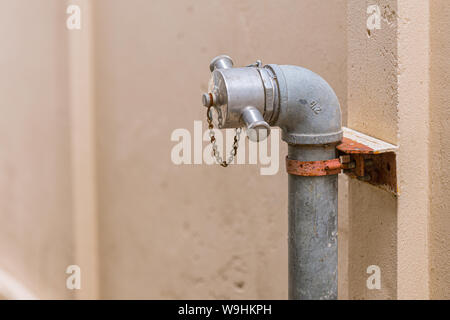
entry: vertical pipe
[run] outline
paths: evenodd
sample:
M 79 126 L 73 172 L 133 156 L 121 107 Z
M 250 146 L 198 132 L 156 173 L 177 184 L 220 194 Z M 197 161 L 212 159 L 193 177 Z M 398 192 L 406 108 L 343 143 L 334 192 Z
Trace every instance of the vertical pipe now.
M 302 300 L 337 299 L 337 217 L 338 195 L 338 175 L 315 177 L 309 177 L 289 175 L 289 201 L 288 205 L 289 225 L 289 298 Z M 335 145 L 289 145 L 288 158 L 303 161 L 312 161 L 327 160 L 336 158 Z

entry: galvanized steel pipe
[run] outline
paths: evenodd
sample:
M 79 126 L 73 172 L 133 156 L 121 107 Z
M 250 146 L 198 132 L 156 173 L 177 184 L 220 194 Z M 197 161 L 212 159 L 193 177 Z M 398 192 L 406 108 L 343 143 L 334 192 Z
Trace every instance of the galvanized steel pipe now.
M 310 70 L 295 66 L 283 65 L 267 65 L 263 67 L 259 63 L 242 68 L 233 68 L 233 61 L 227 56 L 219 56 L 213 60 L 210 66 L 212 73 L 209 93 L 203 95 L 203 102 L 206 107 L 214 106 L 219 116 L 219 128 L 235 128 L 245 125 L 249 129 L 256 127 L 269 129 L 269 125 L 282 128 L 282 139 L 289 144 L 288 158 L 293 160 L 306 161 L 316 161 L 336 159 L 336 145 L 342 139 L 341 116 L 340 106 L 335 93 L 325 80 Z M 337 299 L 337 174 L 322 176 L 301 176 L 289 174 L 289 181 L 289 299 Z
M 317 176 L 300 176 L 289 174 L 288 191 L 288 209 L 289 229 L 288 233 L 289 281 L 289 299 L 337 299 L 337 264 L 338 258 L 337 229 L 338 191 L 337 175 Z M 289 144 L 288 153 L 288 158 L 301 161 L 314 161 L 329 160 L 337 158 L 336 145 L 342 138 L 340 105 L 334 92 L 324 79 L 309 70 L 293 66 L 271 66 L 277 76 L 281 93 L 280 112 L 276 125 L 283 129 L 283 140 Z
M 337 175 L 332 175 L 317 177 L 309 177 L 293 175 L 288 176 L 288 210 L 289 228 L 288 232 L 289 286 L 289 298 L 305 300 L 314 299 L 337 299 L 337 218 L 338 192 Z M 314 146 L 290 145 L 288 149 L 288 158 L 303 161 L 310 161 L 334 159 L 336 153 L 334 145 L 322 146 L 323 145 Z

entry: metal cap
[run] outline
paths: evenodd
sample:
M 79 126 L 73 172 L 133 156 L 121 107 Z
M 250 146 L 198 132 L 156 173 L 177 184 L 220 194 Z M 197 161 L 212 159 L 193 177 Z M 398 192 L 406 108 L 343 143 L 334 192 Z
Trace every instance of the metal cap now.
M 210 71 L 212 72 L 216 69 L 225 69 L 232 68 L 234 64 L 233 65 L 233 61 L 230 56 L 225 55 L 221 55 L 216 57 L 211 61 L 210 66 Z
M 214 103 L 214 95 L 211 93 L 204 93 L 202 96 L 202 103 L 205 107 L 209 107 L 213 105 Z
M 242 115 L 242 119 L 245 124 L 247 128 L 247 135 L 250 140 L 254 142 L 258 142 L 262 141 L 266 139 L 270 133 L 270 126 L 264 121 L 263 117 L 259 111 L 255 107 L 249 106 L 243 109 Z

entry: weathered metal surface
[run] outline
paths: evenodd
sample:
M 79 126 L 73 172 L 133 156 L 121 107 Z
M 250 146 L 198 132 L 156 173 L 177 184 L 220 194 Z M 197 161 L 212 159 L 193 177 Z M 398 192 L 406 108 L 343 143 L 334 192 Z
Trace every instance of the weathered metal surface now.
M 365 145 L 344 137 L 341 143 L 337 147 L 338 150 L 344 153 L 349 154 L 373 154 L 375 153 L 373 149 Z
M 278 82 L 278 86 L 280 94 L 279 103 L 279 115 L 276 122 L 270 124 L 282 128 L 282 140 L 292 145 L 312 145 L 333 144 L 342 140 L 343 134 L 341 123 L 341 112 L 338 99 L 334 91 L 325 80 L 315 73 L 307 69 L 295 66 L 285 65 L 269 65 L 268 67 L 273 70 Z M 314 160 L 323 160 L 319 158 Z
M 287 156 L 286 161 L 286 168 L 288 173 L 291 174 L 301 176 L 320 176 L 333 175 L 341 173 L 341 169 L 342 165 L 339 159 L 326 160 L 318 161 L 301 161 L 290 159 Z
M 393 152 L 388 152 L 386 153 L 369 155 L 363 154 L 351 154 L 351 162 L 355 162 L 356 166 L 354 169 L 344 170 L 344 172 L 351 177 L 366 182 L 390 192 L 398 196 L 397 178 L 396 173 L 396 154 Z M 368 160 L 371 165 L 368 165 Z
M 375 154 L 390 152 L 395 152 L 398 150 L 398 146 L 389 143 L 379 139 L 364 134 L 355 130 L 350 129 L 343 126 L 344 138 L 352 140 L 352 141 L 364 146 L 364 150 L 368 150 L 367 154 L 368 153 Z M 355 153 L 362 153 L 355 150 Z M 352 148 L 352 146 L 349 146 L 350 151 Z
M 338 239 L 337 233 L 338 191 L 337 175 L 313 176 L 301 176 L 290 174 L 288 187 L 289 195 L 288 207 L 289 221 L 288 246 L 289 250 L 289 299 L 310 300 L 337 299 L 337 281 L 338 271 L 337 267 Z M 290 145 L 288 150 L 289 158 L 301 161 L 311 161 L 317 159 L 334 159 L 336 155 L 335 146 L 317 146 L 311 147 Z

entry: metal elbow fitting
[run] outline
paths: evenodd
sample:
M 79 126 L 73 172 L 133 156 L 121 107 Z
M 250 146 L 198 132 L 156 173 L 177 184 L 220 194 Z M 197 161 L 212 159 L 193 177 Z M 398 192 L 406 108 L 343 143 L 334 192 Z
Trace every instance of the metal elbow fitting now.
M 222 55 L 213 59 L 210 65 L 210 69 L 212 73 L 208 92 L 203 95 L 203 105 L 207 107 L 213 106 L 218 115 L 217 120 L 219 128 L 238 128 L 246 125 L 249 138 L 254 141 L 261 141 L 269 135 L 271 126 L 281 127 L 283 140 L 290 144 L 321 144 L 336 143 L 342 139 L 341 120 L 341 114 L 338 100 L 333 90 L 321 77 L 309 70 L 295 66 L 273 64 L 262 66 L 261 61 L 246 67 L 234 68 L 232 58 Z

